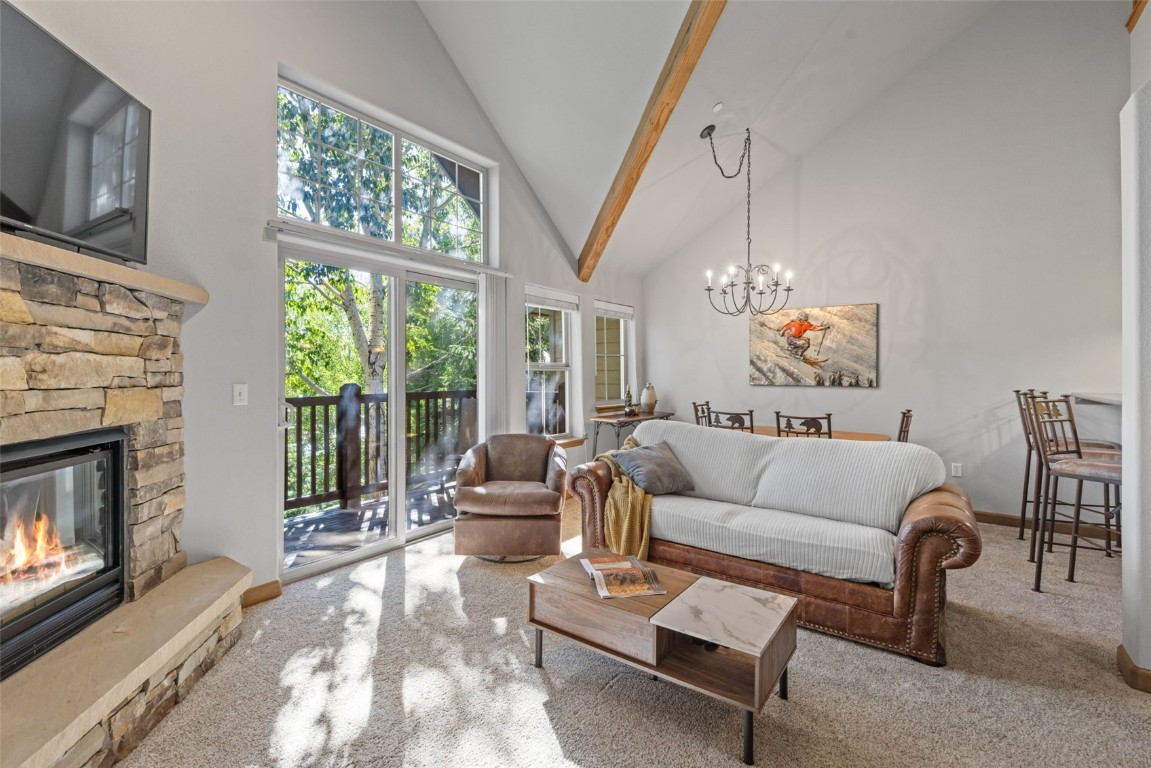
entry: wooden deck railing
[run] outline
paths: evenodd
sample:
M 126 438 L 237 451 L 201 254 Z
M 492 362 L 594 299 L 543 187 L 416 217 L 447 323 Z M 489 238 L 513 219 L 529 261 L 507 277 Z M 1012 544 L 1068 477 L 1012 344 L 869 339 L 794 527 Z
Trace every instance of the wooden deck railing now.
M 364 394 L 356 384 L 346 384 L 338 396 L 301 397 L 287 398 L 295 414 L 286 439 L 284 510 L 338 501 L 344 509 L 359 509 L 363 498 L 382 494 L 388 491 L 388 394 Z M 475 410 L 466 406 L 465 401 L 474 401 L 476 390 L 406 392 L 407 424 L 405 469 L 410 485 L 439 478 L 458 464 L 462 434 L 467 448 L 475 439 Z

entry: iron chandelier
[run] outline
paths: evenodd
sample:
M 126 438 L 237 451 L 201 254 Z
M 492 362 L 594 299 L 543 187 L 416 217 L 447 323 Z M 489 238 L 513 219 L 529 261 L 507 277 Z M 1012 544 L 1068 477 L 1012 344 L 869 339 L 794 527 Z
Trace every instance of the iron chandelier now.
M 780 265 L 752 265 L 750 217 L 751 201 L 751 137 L 750 128 L 746 129 L 743 152 L 736 170 L 730 175 L 725 172 L 717 159 L 713 137 L 716 125 L 708 125 L 700 134 L 701 139 L 706 138 L 710 143 L 713 161 L 725 179 L 737 178 L 746 163 L 747 197 L 746 239 L 747 249 L 746 265 L 730 265 L 727 270 L 720 273 L 719 298 L 718 304 L 712 282 L 712 270 L 707 271 L 707 292 L 710 303 L 715 310 L 730 316 L 738 316 L 747 311 L 753 316 L 775 314 L 786 306 L 791 290 L 792 272 L 782 273 Z M 782 301 L 777 308 L 776 303 L 781 297 Z

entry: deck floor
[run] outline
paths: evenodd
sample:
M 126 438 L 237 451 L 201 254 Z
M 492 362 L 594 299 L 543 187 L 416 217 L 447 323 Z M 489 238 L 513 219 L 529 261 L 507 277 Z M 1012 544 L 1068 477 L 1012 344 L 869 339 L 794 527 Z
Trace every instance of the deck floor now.
M 284 520 L 284 569 L 292 569 L 387 539 L 390 535 L 388 498 L 366 504 L 363 510 L 350 510 L 337 507 Z M 450 487 L 447 493 L 421 491 L 410 495 L 407 506 L 408 530 L 455 518 Z

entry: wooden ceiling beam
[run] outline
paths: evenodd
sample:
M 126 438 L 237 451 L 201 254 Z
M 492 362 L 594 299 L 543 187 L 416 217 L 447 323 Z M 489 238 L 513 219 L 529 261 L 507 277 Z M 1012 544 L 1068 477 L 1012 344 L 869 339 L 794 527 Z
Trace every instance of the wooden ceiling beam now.
M 1149 1 L 1147 0 L 1133 0 L 1133 10 L 1127 22 L 1126 27 L 1129 33 L 1133 31 Z
M 585 283 L 590 279 L 661 135 L 697 63 L 728 0 L 692 0 L 681 27 L 647 104 L 625 156 L 592 227 L 578 260 L 578 278 Z

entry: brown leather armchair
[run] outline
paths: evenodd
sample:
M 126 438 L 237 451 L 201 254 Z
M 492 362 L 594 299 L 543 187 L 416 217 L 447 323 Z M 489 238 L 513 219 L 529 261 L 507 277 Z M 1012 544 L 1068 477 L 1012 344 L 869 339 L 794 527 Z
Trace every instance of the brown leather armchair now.
M 561 553 L 560 515 L 567 483 L 566 452 L 553 440 L 544 436 L 524 434 L 504 434 L 493 436 L 468 450 L 457 469 L 455 502 L 455 553 L 503 561 L 511 557 L 537 558 Z

